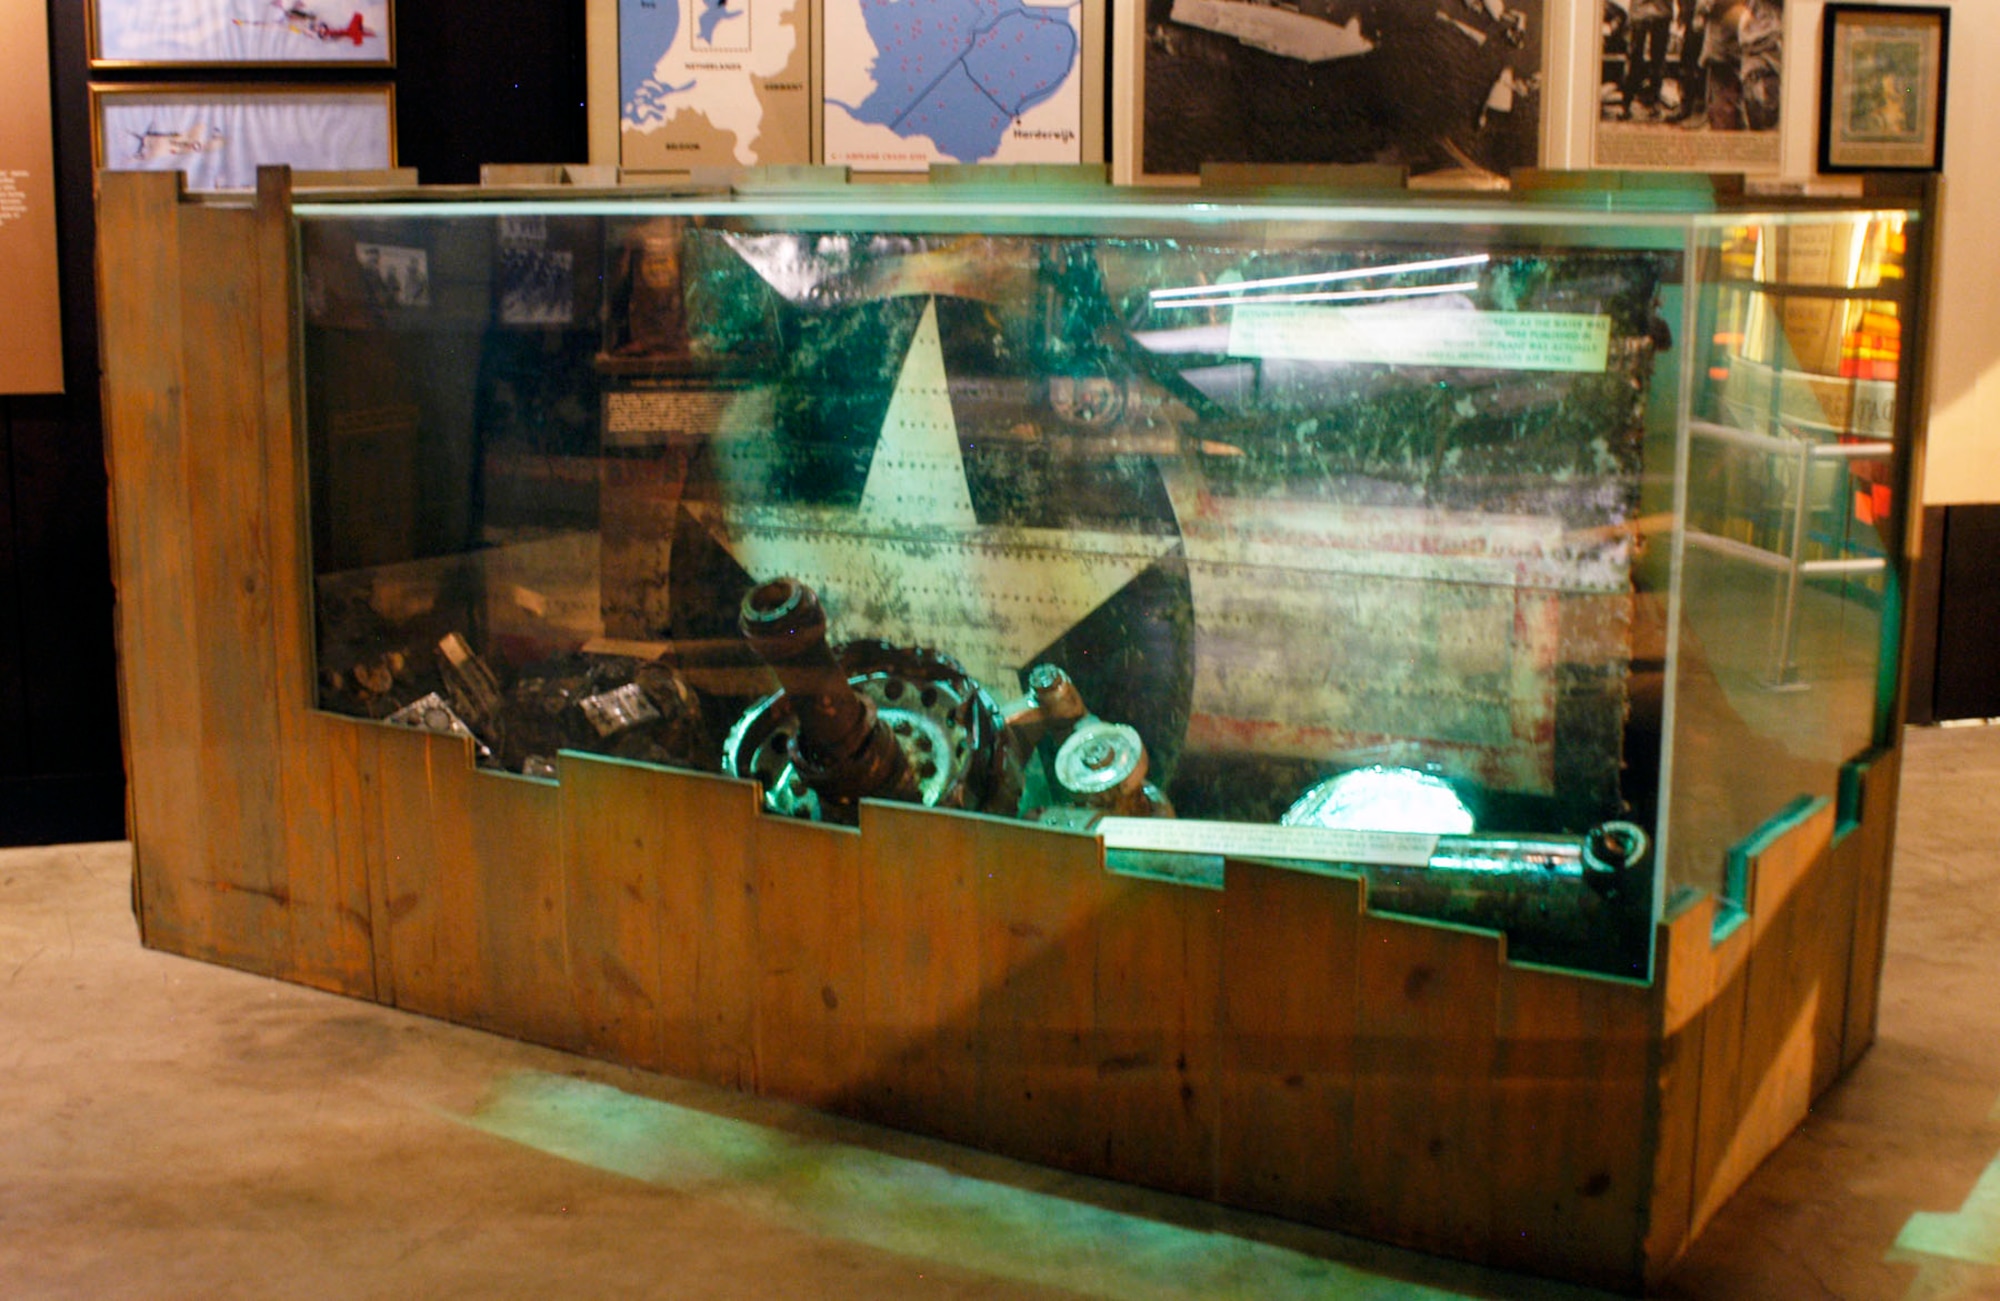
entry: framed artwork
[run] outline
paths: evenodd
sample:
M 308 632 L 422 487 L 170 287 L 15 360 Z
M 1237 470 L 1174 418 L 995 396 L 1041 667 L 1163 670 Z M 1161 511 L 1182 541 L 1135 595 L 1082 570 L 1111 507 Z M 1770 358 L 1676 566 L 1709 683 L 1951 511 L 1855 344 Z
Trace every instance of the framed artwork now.
M 1250 0 L 1134 0 L 1118 8 L 1114 46 L 1115 170 L 1118 181 L 1170 181 L 1195 177 L 1204 164 L 1372 164 L 1404 167 L 1410 174 L 1469 173 L 1493 178 L 1539 163 L 1543 104 L 1543 55 L 1548 5 L 1542 0 L 1376 0 L 1364 5 L 1280 5 Z
M 1591 7 L 1599 16 L 1597 106 L 1593 119 L 1591 164 L 1599 169 L 1771 173 L 1781 171 L 1783 150 L 1782 114 L 1787 46 L 1786 13 L 1782 0 L 1605 0 Z
M 251 66 L 393 66 L 393 0 L 86 0 L 92 67 Z
M 1900 171 L 1936 171 L 1942 167 L 1949 14 L 1946 8 L 1834 3 L 1825 7 L 1823 35 L 1818 165 L 1821 172 Z
M 175 84 L 94 85 L 92 89 L 93 155 L 97 168 L 113 170 L 174 170 L 186 173 L 190 190 L 253 188 L 258 165 L 287 164 L 298 170 L 325 171 L 376 170 L 395 166 L 394 98 L 392 85 Z

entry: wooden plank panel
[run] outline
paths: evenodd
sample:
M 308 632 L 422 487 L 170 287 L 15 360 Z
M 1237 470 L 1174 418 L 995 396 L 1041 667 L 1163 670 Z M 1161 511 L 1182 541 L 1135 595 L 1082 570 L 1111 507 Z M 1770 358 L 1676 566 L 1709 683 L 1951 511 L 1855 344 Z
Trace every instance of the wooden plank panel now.
M 312 585 L 303 533 L 307 494 L 302 430 L 297 422 L 294 359 L 298 355 L 290 193 L 285 169 L 265 168 L 258 175 L 254 250 L 258 288 L 258 394 L 266 518 L 265 588 L 269 591 L 276 736 L 273 764 L 279 788 L 281 851 L 286 866 L 291 944 L 283 975 L 321 988 L 369 997 L 375 989 L 367 866 L 357 827 L 341 822 L 342 803 L 353 795 L 356 723 L 337 723 L 314 714 Z
M 1713 946 L 1707 963 L 1710 985 L 1702 1018 L 1702 1052 L 1689 1238 L 1697 1236 L 1736 1185 L 1726 1182 L 1741 1161 L 1731 1156 L 1738 1121 L 1736 1079 L 1742 1062 L 1747 985 L 1746 968 L 1753 929 L 1745 918 Z
M 432 773 L 439 768 L 468 763 L 467 743 L 460 739 L 401 728 L 383 727 L 375 730 L 377 797 L 380 817 L 383 914 L 394 1006 L 447 1019 L 457 1010 L 453 994 L 453 965 L 444 849 L 439 836 L 455 834 L 443 825 L 449 810 L 436 801 Z
M 558 786 L 511 775 L 475 771 L 471 776 L 468 802 L 472 860 L 476 868 L 474 916 L 477 923 L 477 1004 L 470 1023 L 550 1046 L 573 1049 L 581 1040 L 574 999 L 570 995 L 564 919 L 563 824 Z
M 1097 840 L 1019 823 L 992 821 L 978 828 L 976 888 L 979 991 L 973 1026 L 978 1067 L 976 1127 L 983 1144 L 1010 1155 L 1088 1173 L 1104 1173 L 1108 1119 L 1099 1088 L 1095 995 L 1099 930 L 1120 882 L 1103 871 Z
M 194 629 L 186 614 L 194 592 L 193 539 L 189 536 L 182 411 L 179 174 L 106 173 L 102 178 L 98 219 L 99 315 L 105 371 L 105 429 L 109 471 L 131 828 L 137 863 L 142 931 L 148 944 L 193 956 L 211 957 L 211 890 L 206 884 L 205 814 L 197 760 L 202 724 L 198 695 L 188 690 L 189 667 L 198 663 Z
M 273 765 L 278 784 L 280 851 L 287 866 L 289 948 L 279 955 L 282 977 L 334 992 L 373 998 L 375 985 L 367 866 L 358 825 L 342 821 L 342 811 L 354 802 L 358 755 L 354 734 L 359 724 L 332 722 L 296 704 L 281 706 Z
M 355 778 L 351 785 L 336 786 L 339 816 L 356 826 L 368 885 L 370 946 L 374 970 L 374 998 L 382 1004 L 397 1005 L 393 956 L 392 887 L 382 796 L 383 761 L 381 740 L 388 728 L 356 725 L 352 733 L 355 745 Z
M 1491 1233 L 1492 1104 L 1500 940 L 1494 935 L 1373 915 L 1363 915 L 1359 962 L 1354 1120 L 1355 1194 L 1366 1207 L 1363 1226 L 1374 1235 L 1475 1261 L 1485 1258 Z
M 1352 877 L 1325 877 L 1249 862 L 1229 862 L 1223 900 L 1219 1048 L 1220 1121 L 1217 1142 L 1217 1189 L 1224 1202 L 1344 1226 L 1360 1224 L 1367 1207 L 1358 1178 L 1356 1089 L 1362 882 Z
M 1745 962 L 1743 1044 L 1734 1078 L 1736 1126 L 1710 1197 L 1729 1195 L 1806 1116 L 1812 1099 L 1814 1029 L 1820 998 L 1840 996 L 1820 987 L 1820 974 L 1810 959 L 1815 937 L 1810 928 L 1820 917 L 1814 898 L 1832 833 L 1834 810 L 1821 800 L 1814 811 L 1801 817 L 1753 856 L 1749 882 L 1751 947 Z
M 1640 1279 L 1646 1208 L 1652 1191 L 1648 1121 L 1653 1099 L 1647 1076 L 1653 1057 L 1655 999 L 1651 989 L 1607 980 L 1507 965 L 1500 972 L 1492 1134 L 1492 1263 L 1520 1269 L 1553 1270 L 1600 1286 L 1630 1288 Z
M 428 783 L 433 859 L 430 882 L 438 903 L 428 919 L 434 946 L 436 991 L 446 1010 L 437 1014 L 461 1024 L 478 1024 L 477 1015 L 492 1001 L 482 949 L 483 934 L 482 897 L 486 865 L 478 855 L 478 829 L 474 812 L 474 784 L 487 778 L 473 767 L 471 745 L 446 736 L 447 744 L 433 747 L 425 775 Z
M 375 749 L 362 746 L 369 725 L 310 714 L 287 717 L 286 769 L 289 855 L 293 865 L 293 964 L 290 977 L 326 990 L 372 999 L 385 997 L 378 987 L 370 847 L 371 831 L 379 833 L 379 808 L 374 806 L 370 773 Z M 292 786 L 298 780 L 324 791 L 326 846 L 318 854 L 297 843 L 313 823 L 301 812 L 300 829 L 294 830 L 289 818 L 299 799 Z M 310 888 L 302 885 L 301 862 L 330 875 L 316 879 Z
M 864 952 L 864 999 L 868 1012 L 866 1093 L 857 1098 L 858 1113 L 876 1122 L 967 1142 L 978 1142 L 978 1006 L 983 987 L 976 873 L 983 868 L 978 844 L 991 825 L 976 817 L 869 803 L 862 808 Z
M 756 1018 L 759 973 L 757 875 L 752 858 L 758 805 L 754 784 L 704 774 L 655 771 L 651 797 L 658 806 L 671 851 L 660 867 L 660 967 L 662 1055 L 665 1070 L 741 1091 L 759 1091 Z
M 673 833 L 652 796 L 657 775 L 636 765 L 566 752 L 559 759 L 564 928 L 580 1052 L 649 1069 L 665 1069 L 661 1052 L 661 927 L 686 927 L 688 918 L 662 915 L 660 865 L 672 855 Z
M 277 741 L 271 587 L 268 570 L 267 508 L 262 441 L 261 340 L 256 257 L 257 219 L 251 210 L 205 207 L 185 211 L 180 222 L 185 473 L 189 487 L 187 524 L 194 542 L 193 589 L 184 617 L 193 624 L 197 659 L 184 667 L 187 688 L 198 692 L 203 719 L 198 769 L 205 808 L 206 870 L 216 886 L 213 941 L 222 960 L 265 973 L 279 971 L 289 950 L 289 889 L 277 776 L 272 760 Z
M 864 997 L 861 846 L 855 830 L 775 817 L 753 819 L 759 963 L 755 1025 L 760 1086 L 764 1092 L 830 1110 L 849 1111 L 864 1069 L 866 1006 Z
M 1820 991 L 1812 1028 L 1812 1097 L 1819 1098 L 1846 1068 L 1843 1053 L 1851 974 L 1850 970 L 1865 838 L 1859 825 L 1842 826 L 1836 817 L 1834 837 L 1818 870 L 1805 931 L 1809 942 L 1798 958 L 1813 971 Z
M 1901 750 L 1892 751 L 1878 758 L 1862 776 L 1861 823 L 1849 839 L 1856 839 L 1856 894 L 1842 1052 L 1843 1069 L 1857 1062 L 1874 1040 L 1879 1006 L 1880 977 L 1885 947 L 1888 901 L 1901 767 Z
M 1649 1083 L 1655 1092 L 1651 1163 L 1652 1192 L 1648 1209 L 1644 1250 L 1647 1282 L 1658 1281 L 1691 1239 L 1695 1196 L 1697 1145 L 1708 1000 L 1713 987 L 1713 929 L 1716 906 L 1713 897 L 1704 897 L 1658 927 L 1654 995 L 1658 1031 Z
M 1095 1004 L 1098 1112 L 1104 1133 L 1101 1174 L 1191 1196 L 1216 1197 L 1217 1144 L 1222 1125 L 1217 1028 L 1221 1012 L 1224 895 L 1220 892 L 1128 878 L 1098 920 Z
M 1846 991 L 1845 956 L 1834 951 L 1852 939 L 1852 898 L 1838 912 L 1832 844 L 1837 813 L 1831 802 L 1821 801 L 1818 808 L 1761 857 L 1755 873 L 1752 920 L 1754 928 L 1747 1002 L 1743 1114 L 1764 1131 L 1758 1142 L 1773 1150 L 1804 1117 L 1816 1092 L 1815 1082 L 1838 1060 L 1838 1046 L 1829 1046 L 1827 1066 L 1821 1064 L 1821 1043 L 1844 1009 Z

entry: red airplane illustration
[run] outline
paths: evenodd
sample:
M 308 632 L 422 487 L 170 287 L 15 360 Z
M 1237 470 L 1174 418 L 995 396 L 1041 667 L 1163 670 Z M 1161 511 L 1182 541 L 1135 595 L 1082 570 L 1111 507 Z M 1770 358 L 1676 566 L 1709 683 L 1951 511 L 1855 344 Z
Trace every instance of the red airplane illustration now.
M 239 25 L 280 26 L 290 31 L 324 41 L 350 40 L 358 48 L 364 40 L 378 34 L 365 26 L 362 16 L 358 11 L 354 12 L 349 23 L 343 27 L 334 26 L 298 0 L 272 0 L 271 7 L 279 12 L 280 18 L 259 22 L 237 19 Z
M 314 34 L 323 41 L 336 41 L 349 38 L 358 48 L 366 37 L 374 35 L 372 31 L 364 27 L 360 12 L 354 12 L 351 21 L 345 28 L 335 28 L 321 21 L 315 24 Z

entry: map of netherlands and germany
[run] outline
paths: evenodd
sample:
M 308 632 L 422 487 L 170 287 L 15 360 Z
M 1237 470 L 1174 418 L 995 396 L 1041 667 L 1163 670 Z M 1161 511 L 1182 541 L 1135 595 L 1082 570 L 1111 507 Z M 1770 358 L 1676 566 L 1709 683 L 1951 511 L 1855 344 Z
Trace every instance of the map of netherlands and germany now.
M 823 0 L 825 162 L 867 169 L 920 168 L 933 161 L 1065 162 L 1079 158 L 1081 0 Z M 807 112 L 802 73 L 806 0 L 619 0 L 621 131 L 628 166 L 684 166 L 699 162 L 801 162 Z

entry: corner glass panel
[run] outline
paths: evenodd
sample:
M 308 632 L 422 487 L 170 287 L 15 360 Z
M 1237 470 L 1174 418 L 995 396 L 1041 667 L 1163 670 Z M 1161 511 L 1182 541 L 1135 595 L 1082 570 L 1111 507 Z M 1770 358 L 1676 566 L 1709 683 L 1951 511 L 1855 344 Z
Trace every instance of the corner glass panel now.
M 1836 798 L 1841 766 L 1879 743 L 1893 689 L 1900 595 L 1893 582 L 1903 487 L 1896 478 L 1905 421 L 1899 407 L 1903 329 L 1909 302 L 1902 271 L 1914 213 L 1866 212 L 1773 215 L 1711 226 L 1700 234 L 1699 337 L 1706 356 L 1695 375 L 1688 437 L 1687 515 L 1678 650 L 1670 884 L 1726 895 L 1726 854 L 1799 796 Z

